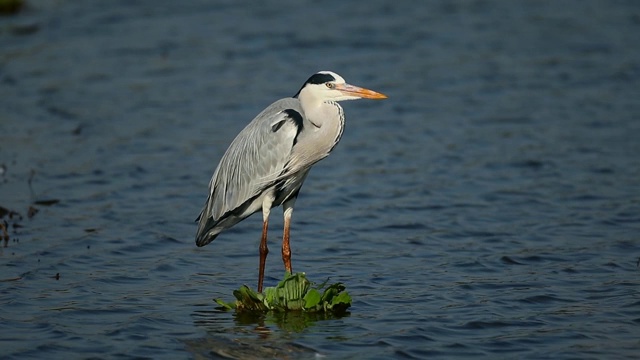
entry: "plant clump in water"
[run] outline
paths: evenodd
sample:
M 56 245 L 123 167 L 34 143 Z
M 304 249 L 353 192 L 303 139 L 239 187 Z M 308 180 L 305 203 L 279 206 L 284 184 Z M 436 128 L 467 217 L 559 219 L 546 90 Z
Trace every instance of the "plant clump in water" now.
M 266 312 L 271 311 L 282 312 L 287 311 L 320 312 L 338 314 L 343 314 L 351 305 L 351 298 L 345 290 L 345 286 L 341 283 L 327 285 L 328 280 L 315 288 L 303 273 L 290 274 L 286 273 L 285 278 L 274 287 L 267 287 L 263 293 L 258 293 L 245 285 L 234 291 L 235 302 L 228 303 L 218 299 L 214 299 L 222 308 L 230 310 L 234 309 L 239 312 L 244 311 L 253 311 Z

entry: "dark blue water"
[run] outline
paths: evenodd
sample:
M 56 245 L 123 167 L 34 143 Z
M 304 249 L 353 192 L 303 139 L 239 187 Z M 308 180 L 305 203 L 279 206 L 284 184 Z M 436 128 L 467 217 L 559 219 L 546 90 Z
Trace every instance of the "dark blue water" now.
M 0 249 L 0 350 L 3 358 L 317 358 L 516 358 L 593 359 L 636 358 L 640 348 L 640 5 L 634 1 L 460 1 L 406 2 L 286 1 L 266 3 L 231 1 L 130 1 L 92 2 L 31 0 L 19 15 L 0 17 L 0 206 L 17 214 L 2 214 L 9 232 Z M 247 318 L 216 310 L 212 298 L 231 299 L 231 292 L 243 283 L 256 286 L 261 217 L 252 217 L 204 248 L 194 246 L 195 219 L 206 197 L 207 183 L 222 153 L 238 131 L 271 101 L 294 94 L 308 76 L 319 70 L 334 70 L 350 82 L 388 94 L 389 100 L 346 102 L 347 126 L 343 139 L 332 155 L 313 169 L 297 202 L 292 231 L 293 271 L 305 271 L 312 280 L 343 281 L 354 300 L 349 316 L 338 318 L 301 318 L 293 315 Z M 278 253 L 281 222 L 279 211 L 273 211 L 266 286 L 274 285 L 284 272 Z

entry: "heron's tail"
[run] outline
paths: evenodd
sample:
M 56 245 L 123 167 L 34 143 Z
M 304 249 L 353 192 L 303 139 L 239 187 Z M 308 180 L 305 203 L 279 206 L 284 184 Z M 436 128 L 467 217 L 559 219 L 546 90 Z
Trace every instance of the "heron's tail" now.
M 206 245 L 213 241 L 218 235 L 217 233 L 213 234 L 209 232 L 203 234 L 199 234 L 196 238 L 196 244 L 199 248 Z
M 211 217 L 206 215 L 204 210 L 195 221 L 199 222 L 196 237 L 196 245 L 199 247 L 205 246 L 214 240 L 220 232 L 221 230 L 216 229 L 217 222 Z
M 228 212 L 218 219 L 214 219 L 208 211 L 208 207 L 205 207 L 196 220 L 198 223 L 198 229 L 196 237 L 196 245 L 199 247 L 205 246 L 214 240 L 218 235 L 220 233 L 226 229 L 230 228 L 245 218 L 247 216 L 239 217 L 232 212 Z

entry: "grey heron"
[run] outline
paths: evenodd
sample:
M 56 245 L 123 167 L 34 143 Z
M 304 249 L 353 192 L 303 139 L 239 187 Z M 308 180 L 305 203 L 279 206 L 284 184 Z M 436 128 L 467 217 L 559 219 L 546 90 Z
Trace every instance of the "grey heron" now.
M 259 250 L 260 257 L 258 285 L 258 292 L 262 292 L 265 264 L 268 251 L 267 242 L 268 220 L 271 209 L 279 205 L 283 206 L 284 226 L 282 248 L 282 257 L 286 271 L 291 273 L 290 226 L 293 208 L 302 185 L 312 166 L 329 155 L 341 138 L 345 122 L 344 112 L 338 101 L 366 98 L 371 99 L 386 99 L 383 94 L 346 83 L 342 77 L 331 71 L 321 71 L 311 76 L 293 97 L 281 99 L 271 104 L 253 119 L 235 138 L 222 157 L 210 181 L 208 198 L 198 218 L 196 243 L 199 248 L 210 243 L 222 232 L 258 211 L 262 211 L 263 221 L 262 234 Z

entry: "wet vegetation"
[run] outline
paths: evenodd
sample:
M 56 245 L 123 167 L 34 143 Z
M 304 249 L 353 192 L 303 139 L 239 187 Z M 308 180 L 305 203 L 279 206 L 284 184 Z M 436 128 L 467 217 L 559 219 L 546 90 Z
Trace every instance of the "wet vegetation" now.
M 351 305 L 351 297 L 345 290 L 345 286 L 341 283 L 328 284 L 328 280 L 317 286 L 313 286 L 304 273 L 290 274 L 286 273 L 284 279 L 274 287 L 267 287 L 263 293 L 259 293 L 244 285 L 233 292 L 236 301 L 228 303 L 218 299 L 213 299 L 224 309 L 230 310 L 234 309 L 238 312 L 282 312 L 293 311 L 311 313 L 344 314 Z

